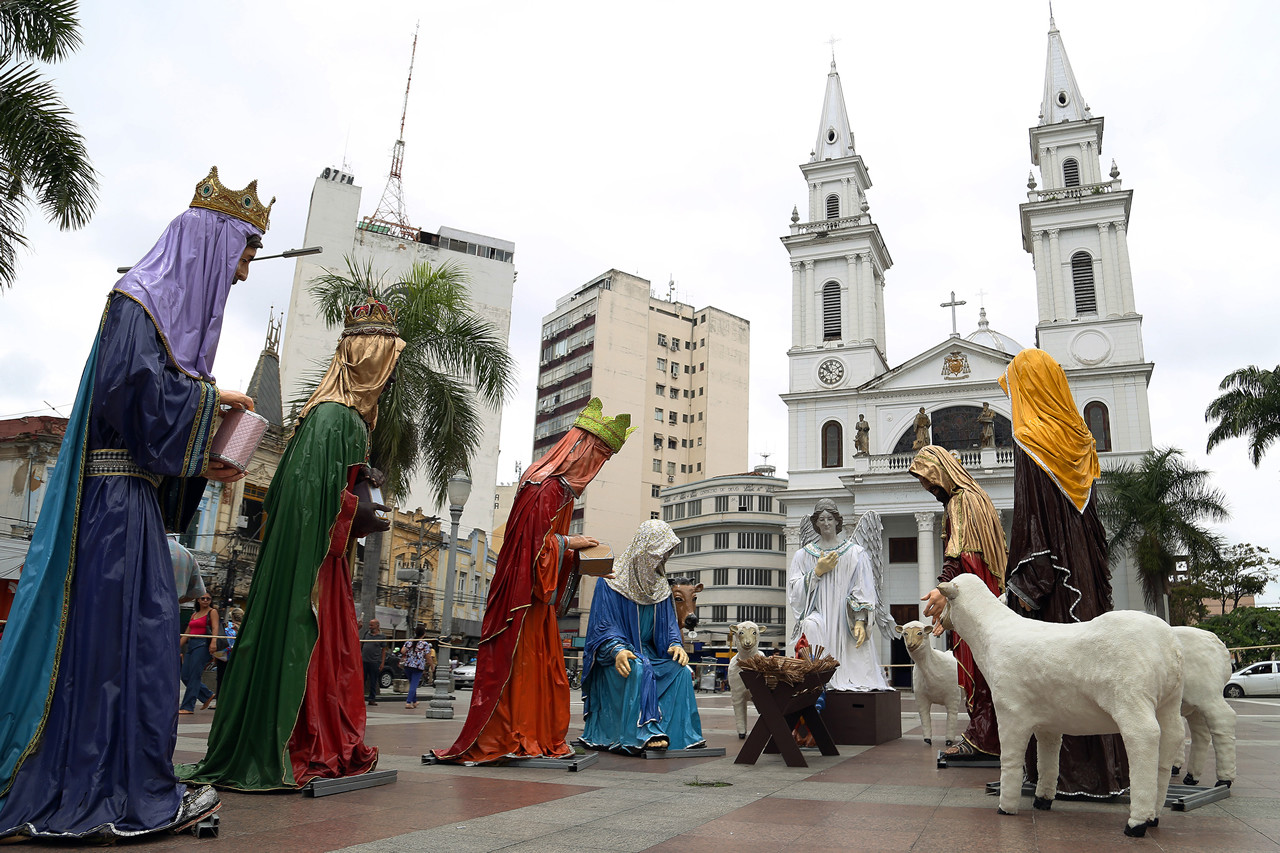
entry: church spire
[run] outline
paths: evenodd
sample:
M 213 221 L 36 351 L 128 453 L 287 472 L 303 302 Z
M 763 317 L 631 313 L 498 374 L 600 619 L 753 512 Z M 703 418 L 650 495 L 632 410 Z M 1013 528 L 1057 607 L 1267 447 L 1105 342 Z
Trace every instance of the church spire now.
M 847 113 L 839 75 L 833 52 L 817 137 L 811 156 L 811 162 L 840 159 L 854 155 L 854 139 Z
M 1065 47 L 1050 10 L 1050 22 L 1043 97 L 1039 119 L 1039 126 L 1091 119 L 1090 110 L 1081 93 L 1066 53 Z

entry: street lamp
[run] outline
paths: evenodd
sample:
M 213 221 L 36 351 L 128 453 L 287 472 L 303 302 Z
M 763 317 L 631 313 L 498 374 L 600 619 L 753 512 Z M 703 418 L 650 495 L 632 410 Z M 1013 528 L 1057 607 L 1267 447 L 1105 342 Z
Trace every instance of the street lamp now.
M 454 594 L 456 575 L 457 543 L 460 519 L 465 504 L 470 494 L 472 482 L 464 471 L 459 470 L 448 480 L 447 491 L 451 521 L 450 542 L 445 583 L 443 612 L 441 616 L 440 639 L 447 640 L 452 633 Z M 454 715 L 452 701 L 452 672 L 443 646 L 438 649 L 434 695 L 426 712 L 426 719 L 452 719 Z

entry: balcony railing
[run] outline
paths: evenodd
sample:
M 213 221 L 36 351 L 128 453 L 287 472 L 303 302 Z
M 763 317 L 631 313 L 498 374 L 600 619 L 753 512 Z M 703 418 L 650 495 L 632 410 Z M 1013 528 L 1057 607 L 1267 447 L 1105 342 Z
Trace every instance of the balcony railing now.
M 1110 193 L 1119 189 L 1119 181 L 1108 181 L 1101 183 L 1085 184 L 1077 186 L 1038 190 L 1029 190 L 1028 195 L 1029 201 L 1038 202 L 1079 199 L 1094 195 Z
M 983 463 L 984 450 L 976 449 L 958 451 L 961 463 L 968 469 L 990 467 L 1009 467 L 1013 465 L 1014 452 L 1012 448 L 998 448 L 985 451 L 994 455 L 994 465 Z M 907 471 L 916 455 L 914 452 L 866 457 L 856 457 L 853 465 L 857 469 L 860 458 L 869 460 L 869 473 L 895 473 Z

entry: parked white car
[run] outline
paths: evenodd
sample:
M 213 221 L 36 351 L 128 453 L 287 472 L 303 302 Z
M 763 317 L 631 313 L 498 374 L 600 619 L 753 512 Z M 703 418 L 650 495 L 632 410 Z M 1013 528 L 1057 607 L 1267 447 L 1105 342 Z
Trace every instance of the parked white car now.
M 1243 696 L 1280 695 L 1280 662 L 1268 661 L 1250 665 L 1233 674 L 1224 687 L 1224 696 L 1231 698 L 1238 698 Z
M 453 672 L 454 685 L 458 688 L 466 687 L 470 688 L 474 686 L 476 668 L 476 664 L 465 664 L 456 668 Z

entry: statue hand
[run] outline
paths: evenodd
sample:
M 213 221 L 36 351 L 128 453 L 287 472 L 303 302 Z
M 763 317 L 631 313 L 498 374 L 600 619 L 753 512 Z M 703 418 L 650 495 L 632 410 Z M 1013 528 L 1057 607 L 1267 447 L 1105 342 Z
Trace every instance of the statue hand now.
M 568 539 L 567 547 L 572 550 L 581 550 L 598 545 L 599 541 L 592 537 L 581 535 L 570 535 Z
M 228 463 L 213 459 L 202 474 L 205 478 L 225 483 L 233 483 L 244 477 L 245 473 Z
M 615 657 L 615 670 L 624 678 L 628 678 L 631 671 L 630 660 L 637 658 L 636 654 L 626 649 L 621 649 Z
M 938 626 L 941 614 L 945 608 L 946 600 L 945 596 L 936 587 L 919 600 L 927 602 L 926 606 L 923 611 L 925 616 L 931 618 L 934 626 Z
M 219 403 L 235 409 L 254 411 L 254 400 L 242 392 L 236 391 L 218 389 Z
M 683 666 L 688 665 L 688 656 L 682 645 L 677 644 L 673 644 L 668 650 L 673 660 Z
M 815 576 L 821 577 L 833 570 L 838 562 L 838 554 L 834 551 L 830 551 L 825 553 L 818 558 L 815 570 Z
M 367 500 L 361 499 L 358 504 L 352 526 L 352 537 L 357 539 L 366 536 L 370 533 L 390 529 L 390 523 L 389 519 L 378 517 L 377 512 L 389 512 L 390 508 L 384 505 Z
M 858 621 L 860 622 L 855 622 L 853 631 L 855 639 L 855 647 L 859 648 L 867 641 L 867 632 L 865 623 Z

